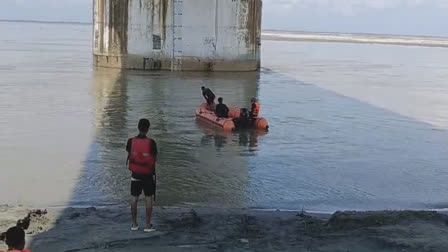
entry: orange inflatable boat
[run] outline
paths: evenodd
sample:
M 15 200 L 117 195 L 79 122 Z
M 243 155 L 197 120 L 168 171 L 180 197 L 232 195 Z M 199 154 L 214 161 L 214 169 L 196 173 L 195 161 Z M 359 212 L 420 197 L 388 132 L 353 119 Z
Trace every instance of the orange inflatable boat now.
M 270 128 L 266 119 L 262 117 L 259 117 L 255 119 L 254 126 L 255 129 L 263 130 L 267 130 Z M 228 114 L 230 118 L 240 118 L 241 109 L 236 107 L 231 107 L 230 109 L 229 107 L 229 112 Z
M 226 131 L 232 131 L 235 129 L 235 125 L 232 118 L 221 118 L 217 117 L 214 111 L 208 109 L 208 105 L 204 103 L 204 104 L 199 105 L 201 106 L 196 110 L 196 117 L 201 120 L 208 122 L 218 127 L 220 127 Z
M 214 111 L 210 110 L 208 105 L 204 103 L 200 105 L 200 106 L 196 111 L 196 115 L 198 119 L 211 123 L 218 127 L 220 127 L 226 131 L 230 131 L 235 130 L 236 126 L 233 120 L 240 118 L 240 109 L 235 107 L 229 108 L 229 118 L 220 118 L 216 116 Z M 254 123 L 253 128 L 260 130 L 268 130 L 269 126 L 267 120 L 264 118 L 260 117 L 256 118 Z

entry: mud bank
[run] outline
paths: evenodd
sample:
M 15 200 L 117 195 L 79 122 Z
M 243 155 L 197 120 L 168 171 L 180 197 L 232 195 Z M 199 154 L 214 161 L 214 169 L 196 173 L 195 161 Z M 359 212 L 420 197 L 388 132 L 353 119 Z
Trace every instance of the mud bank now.
M 158 231 L 151 233 L 145 233 L 141 230 L 133 233 L 129 229 L 130 225 L 128 208 L 98 208 L 53 210 L 41 215 L 31 214 L 27 240 L 28 245 L 34 252 L 45 251 L 137 251 L 137 249 L 151 248 L 157 251 L 448 251 L 448 216 L 442 213 L 432 212 L 399 211 L 367 212 L 338 212 L 332 215 L 319 215 L 302 212 L 285 212 L 279 211 L 269 212 L 241 209 L 221 209 L 199 208 L 192 209 L 180 208 L 155 208 L 154 224 Z M 3 207 L 0 212 L 0 233 L 18 220 L 28 216 L 28 211 L 24 209 Z M 140 209 L 140 223 L 143 224 L 143 209 Z

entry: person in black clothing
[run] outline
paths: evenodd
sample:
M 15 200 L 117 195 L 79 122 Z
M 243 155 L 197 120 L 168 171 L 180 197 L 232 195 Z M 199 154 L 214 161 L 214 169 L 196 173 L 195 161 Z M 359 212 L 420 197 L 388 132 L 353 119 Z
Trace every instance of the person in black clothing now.
M 238 118 L 233 119 L 234 122 L 236 127 L 239 129 L 244 129 L 249 128 L 250 122 L 250 116 L 248 110 L 245 108 L 241 108 L 240 111 L 240 117 Z
M 228 108 L 224 103 L 223 105 L 223 99 L 221 96 L 218 100 L 219 104 L 217 105 L 216 106 L 215 114 L 219 117 L 222 118 L 228 118 L 229 109 Z
M 214 104 L 214 103 L 215 97 L 216 99 L 215 95 L 210 89 L 203 86 L 201 87 L 202 93 L 202 94 L 204 97 L 208 105 L 211 106 L 211 105 Z
M 153 196 L 155 196 L 156 188 L 156 183 L 155 181 L 156 177 L 155 166 L 152 174 L 143 174 L 132 172 L 131 179 L 131 194 L 132 198 L 131 202 L 132 224 L 131 230 L 135 231 L 139 229 L 137 221 L 137 207 L 138 199 L 143 190 L 145 196 L 146 202 L 146 226 L 144 231 L 146 232 L 155 231 L 152 229 L 151 220 L 152 214 Z M 156 142 L 152 139 L 148 138 L 147 136 L 150 126 L 149 120 L 145 119 L 141 119 L 138 124 L 139 135 L 134 138 L 139 139 L 149 139 L 148 144 L 150 144 L 150 154 L 156 162 L 158 153 Z M 131 138 L 127 141 L 126 150 L 128 153 L 128 162 L 132 151 L 136 151 L 132 148 L 133 138 Z
M 30 250 L 26 249 L 24 249 L 25 245 L 25 231 L 20 227 L 17 226 L 9 228 L 5 234 L 5 243 L 6 243 L 8 247 L 8 251 L 16 251 L 31 252 Z

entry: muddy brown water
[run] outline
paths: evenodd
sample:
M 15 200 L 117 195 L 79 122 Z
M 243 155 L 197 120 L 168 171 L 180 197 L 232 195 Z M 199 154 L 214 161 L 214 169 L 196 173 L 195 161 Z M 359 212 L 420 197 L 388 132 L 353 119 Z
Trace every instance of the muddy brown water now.
M 218 207 L 240 207 L 302 209 L 328 212 L 339 209 L 422 209 L 447 207 L 448 180 L 447 131 L 448 91 L 446 86 L 448 50 L 441 48 L 412 47 L 326 43 L 263 41 L 263 70 L 259 73 L 188 73 L 121 71 L 110 69 L 94 69 L 91 64 L 91 25 L 75 25 L 23 23 L 0 23 L 2 34 L 0 41 L 0 128 L 0 192 L 0 204 L 42 206 L 94 206 L 126 204 L 129 192 L 129 173 L 125 167 L 125 144 L 127 139 L 135 134 L 137 120 L 141 117 L 148 117 L 152 122 L 151 135 L 157 142 L 160 149 L 158 168 L 158 205 L 202 205 Z M 247 106 L 251 97 L 258 96 L 262 104 L 262 113 L 270 122 L 270 131 L 266 134 L 249 131 L 224 134 L 196 121 L 193 112 L 202 101 L 200 90 L 201 85 L 208 86 L 229 105 Z

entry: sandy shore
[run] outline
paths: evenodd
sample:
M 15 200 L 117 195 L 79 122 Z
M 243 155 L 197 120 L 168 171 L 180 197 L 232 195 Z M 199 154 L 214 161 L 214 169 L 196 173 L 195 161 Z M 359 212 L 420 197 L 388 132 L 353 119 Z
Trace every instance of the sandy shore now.
M 4 231 L 21 219 L 22 225 L 28 216 L 29 222 L 27 241 L 28 245 L 34 252 L 45 251 L 133 251 L 150 247 L 153 251 L 448 251 L 448 216 L 442 213 L 405 211 L 397 212 L 339 212 L 332 215 L 321 215 L 298 212 L 288 212 L 276 211 L 272 212 L 240 209 L 221 209 L 199 208 L 192 209 L 180 208 L 156 208 L 154 221 L 157 231 L 152 233 L 145 233 L 141 230 L 133 233 L 129 229 L 130 225 L 128 208 L 96 208 L 54 210 L 31 212 L 27 209 L 2 206 L 0 210 L 0 231 Z M 143 223 L 142 208 L 139 212 L 141 225 Z M 4 249 L 4 244 L 0 242 L 0 249 Z
M 444 38 L 430 37 L 402 36 L 366 34 L 345 34 L 329 33 L 325 34 L 313 33 L 301 33 L 274 31 L 262 31 L 262 40 L 296 41 L 321 42 L 353 43 L 372 44 L 386 44 L 391 45 L 414 46 L 441 47 L 448 47 L 448 39 Z

